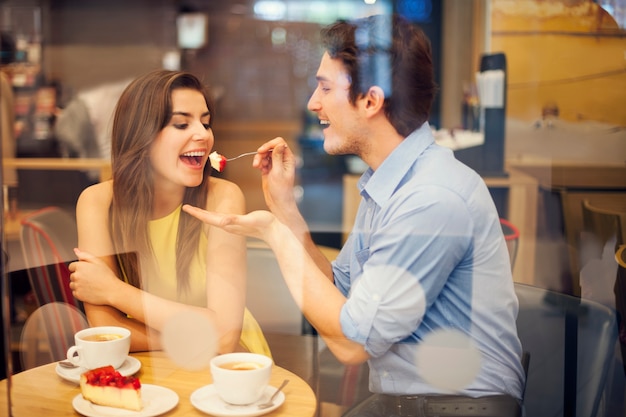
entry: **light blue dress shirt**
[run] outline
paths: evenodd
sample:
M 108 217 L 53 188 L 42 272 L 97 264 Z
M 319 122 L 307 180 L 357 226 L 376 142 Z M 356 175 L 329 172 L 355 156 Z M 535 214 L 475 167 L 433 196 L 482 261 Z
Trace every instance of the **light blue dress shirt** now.
M 454 158 L 453 151 L 435 144 L 430 126 L 426 123 L 402 142 L 375 172 L 370 169 L 363 174 L 358 184 L 362 198 L 351 234 L 333 265 L 335 284 L 348 299 L 341 312 L 340 319 L 345 336 L 363 345 L 370 356 L 370 392 L 398 395 L 450 393 L 426 383 L 418 371 L 415 358 L 420 341 L 434 329 L 452 328 L 466 334 L 482 355 L 480 370 L 476 378 L 458 394 L 476 397 L 503 393 L 521 398 L 524 374 L 520 361 L 522 350 L 516 330 L 518 303 L 514 290 L 509 257 L 495 205 L 483 180 L 478 174 Z

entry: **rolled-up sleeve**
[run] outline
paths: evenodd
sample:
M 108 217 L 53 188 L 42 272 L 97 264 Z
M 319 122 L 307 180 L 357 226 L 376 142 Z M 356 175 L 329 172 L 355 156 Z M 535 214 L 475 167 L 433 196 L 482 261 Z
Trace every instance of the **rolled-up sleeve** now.
M 352 240 L 360 241 L 363 247 L 355 246 L 350 263 L 351 282 L 349 296 L 340 313 L 340 322 L 345 336 L 363 345 L 370 356 L 378 357 L 386 352 L 391 345 L 411 337 L 421 323 L 426 311 L 438 296 L 452 271 L 469 249 L 471 242 L 468 231 L 467 219 L 462 203 L 454 204 L 455 199 L 444 190 L 429 189 L 427 201 L 416 194 L 409 196 L 398 195 L 387 205 L 380 209 L 371 225 L 357 225 L 367 231 L 360 238 L 358 229 L 353 232 Z

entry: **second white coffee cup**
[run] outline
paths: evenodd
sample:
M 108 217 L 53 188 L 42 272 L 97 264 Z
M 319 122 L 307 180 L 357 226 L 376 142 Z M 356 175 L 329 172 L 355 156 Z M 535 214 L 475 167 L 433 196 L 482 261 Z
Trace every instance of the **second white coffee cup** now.
M 222 400 L 228 403 L 236 405 L 242 405 L 251 404 L 259 400 L 263 395 L 269 383 L 273 363 L 272 359 L 264 355 L 244 352 L 238 352 L 219 355 L 213 358 L 210 363 L 210 367 L 214 386 L 217 393 Z
M 131 332 L 126 328 L 114 326 L 99 326 L 81 330 L 74 335 L 75 345 L 69 348 L 67 352 L 67 359 L 73 364 L 88 369 L 94 369 L 99 367 L 111 365 L 115 368 L 119 368 L 124 362 L 128 356 L 130 349 L 130 338 Z

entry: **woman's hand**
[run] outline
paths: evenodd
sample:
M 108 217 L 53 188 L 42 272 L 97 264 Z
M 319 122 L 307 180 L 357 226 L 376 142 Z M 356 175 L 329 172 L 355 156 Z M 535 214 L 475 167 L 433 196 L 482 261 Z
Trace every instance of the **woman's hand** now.
M 218 227 L 230 233 L 245 236 L 254 237 L 263 240 L 267 240 L 271 233 L 272 227 L 277 221 L 275 216 L 270 212 L 263 210 L 256 211 L 243 215 L 226 214 L 209 211 L 186 204 L 182 206 L 182 210 L 209 225 Z
M 120 284 L 124 284 L 115 274 L 106 263 L 106 262 L 86 252 L 75 249 L 74 250 L 79 260 L 69 264 L 70 276 L 70 288 L 77 299 L 90 304 L 99 305 L 109 305 L 111 302 L 109 295 L 114 293 Z

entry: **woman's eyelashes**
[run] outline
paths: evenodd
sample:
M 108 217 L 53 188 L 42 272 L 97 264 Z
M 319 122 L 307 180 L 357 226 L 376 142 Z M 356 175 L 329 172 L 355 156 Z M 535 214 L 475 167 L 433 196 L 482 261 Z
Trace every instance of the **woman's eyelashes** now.
M 183 130 L 187 129 L 189 127 L 189 123 L 174 123 L 173 125 L 176 129 Z M 209 130 L 211 128 L 211 124 L 209 123 L 202 123 L 202 127 L 203 126 L 205 130 Z

